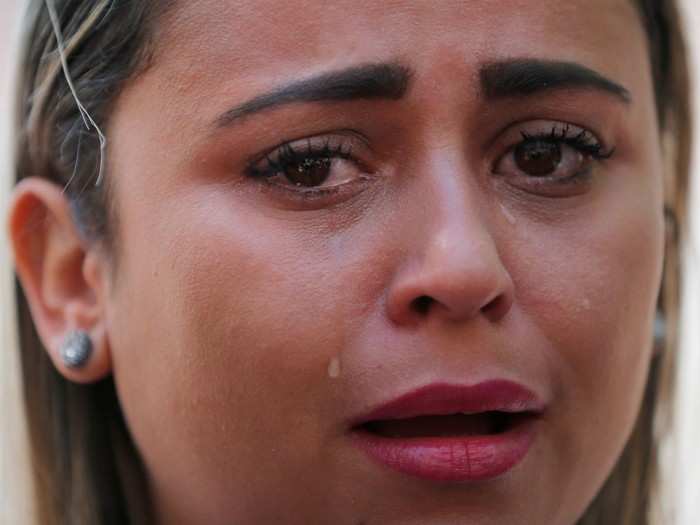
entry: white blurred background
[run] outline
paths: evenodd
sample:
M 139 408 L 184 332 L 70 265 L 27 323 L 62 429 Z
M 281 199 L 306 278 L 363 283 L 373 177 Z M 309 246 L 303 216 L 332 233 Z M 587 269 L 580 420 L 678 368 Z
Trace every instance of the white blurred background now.
M 28 481 L 24 432 L 20 418 L 17 379 L 16 341 L 13 327 L 12 306 L 7 302 L 13 289 L 8 259 L 4 220 L 7 197 L 9 193 L 11 162 L 9 147 L 8 124 L 12 116 L 10 105 L 13 91 L 13 61 L 17 58 L 13 46 L 16 41 L 20 8 L 26 0 L 0 0 L 0 226 L 0 371 L 0 524 L 19 525 L 31 522 L 31 510 L 26 497 Z M 679 452 L 682 479 L 677 485 L 676 498 L 679 519 L 674 525 L 700 525 L 700 191 L 695 191 L 692 204 L 694 233 L 688 255 L 689 273 L 685 293 L 685 317 L 683 340 L 683 360 L 680 367 L 680 396 L 678 401 L 681 414 Z M 700 4 L 695 0 L 681 0 L 687 11 L 689 28 L 700 28 Z M 696 72 L 700 72 L 700 33 L 689 31 Z M 695 160 L 693 171 L 700 174 L 700 129 L 698 129 Z M 700 80 L 697 89 L 696 117 L 700 117 Z M 695 185 L 700 187 L 700 176 L 695 176 Z

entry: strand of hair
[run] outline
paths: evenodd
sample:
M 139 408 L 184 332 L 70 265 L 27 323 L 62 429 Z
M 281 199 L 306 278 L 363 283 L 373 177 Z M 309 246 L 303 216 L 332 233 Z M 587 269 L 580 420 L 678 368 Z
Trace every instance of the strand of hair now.
M 56 8 L 53 0 L 44 0 L 46 5 L 57 43 L 58 52 L 65 78 L 79 111 L 87 130 L 94 129 L 98 136 L 100 145 L 100 158 L 98 174 L 96 186 L 100 186 L 102 182 L 104 174 L 104 163 L 107 141 L 105 136 L 100 128 L 80 100 L 71 75 L 68 64 L 65 49 L 65 45 Z

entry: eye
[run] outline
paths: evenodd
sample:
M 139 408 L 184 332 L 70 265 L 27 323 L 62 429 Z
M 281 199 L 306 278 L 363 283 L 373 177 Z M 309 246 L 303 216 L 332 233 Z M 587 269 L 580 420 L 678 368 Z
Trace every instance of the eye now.
M 363 163 L 353 156 L 353 144 L 339 137 L 322 139 L 308 139 L 304 141 L 282 145 L 276 150 L 267 155 L 260 161 L 247 167 L 246 173 L 249 177 L 262 180 L 271 185 L 309 195 L 318 190 L 331 191 L 368 177 Z
M 536 189 L 541 190 L 548 185 L 553 186 L 571 185 L 583 182 L 589 178 L 595 164 L 612 156 L 613 151 L 606 152 L 600 142 L 588 131 L 567 125 L 553 127 L 550 131 L 531 134 L 521 132 L 521 141 L 510 149 L 496 164 L 495 174 L 509 177 L 514 184 L 525 189 Z
M 330 157 L 324 157 L 316 158 L 308 157 L 300 161 L 296 161 L 283 167 L 283 172 L 284 176 L 288 181 L 293 182 L 295 186 L 315 187 L 323 184 L 329 178 L 334 162 L 338 164 L 338 159 L 333 159 Z
M 515 162 L 517 166 L 522 172 L 535 177 L 548 176 L 555 172 L 562 162 L 567 152 L 563 152 L 561 145 L 545 141 L 525 141 L 518 145 L 513 153 Z M 576 160 L 580 162 L 581 153 L 575 152 Z

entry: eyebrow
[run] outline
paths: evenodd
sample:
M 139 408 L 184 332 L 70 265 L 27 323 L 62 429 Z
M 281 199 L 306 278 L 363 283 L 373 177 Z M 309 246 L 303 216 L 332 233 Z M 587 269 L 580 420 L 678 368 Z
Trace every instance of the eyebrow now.
M 340 70 L 327 72 L 305 79 L 284 85 L 257 96 L 225 112 L 215 120 L 215 127 L 227 127 L 250 115 L 289 104 L 304 102 L 345 101 L 360 99 L 378 99 L 399 100 L 405 95 L 410 87 L 413 76 L 412 69 L 397 63 L 379 63 L 355 66 Z M 530 96 L 545 90 L 570 88 L 599 90 L 615 96 L 627 105 L 632 99 L 627 89 L 589 68 L 573 62 L 551 61 L 532 59 L 518 59 L 484 64 L 479 71 L 482 89 L 487 99 Z
M 227 111 L 217 118 L 214 124 L 218 127 L 227 127 L 249 115 L 288 104 L 302 102 L 347 101 L 359 99 L 378 99 L 399 100 L 405 95 L 409 88 L 413 74 L 410 69 L 397 63 L 380 63 L 360 65 L 340 70 L 323 73 L 316 76 L 287 84 L 255 97 L 248 101 Z
M 631 96 L 629 90 L 595 71 L 580 64 L 573 62 L 540 60 L 534 59 L 517 59 L 508 61 L 497 62 L 484 65 L 480 70 L 481 86 L 486 97 L 490 99 L 529 96 L 545 90 L 570 88 L 596 90 L 611 94 L 626 104 L 631 103 Z

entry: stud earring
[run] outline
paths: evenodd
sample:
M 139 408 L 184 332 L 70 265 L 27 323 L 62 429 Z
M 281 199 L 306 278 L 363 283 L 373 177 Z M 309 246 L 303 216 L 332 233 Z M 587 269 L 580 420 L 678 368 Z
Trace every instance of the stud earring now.
M 91 357 L 93 349 L 93 344 L 87 332 L 80 330 L 76 330 L 69 333 L 66 337 L 60 348 L 60 355 L 66 367 L 73 369 L 78 369 L 83 367 Z

